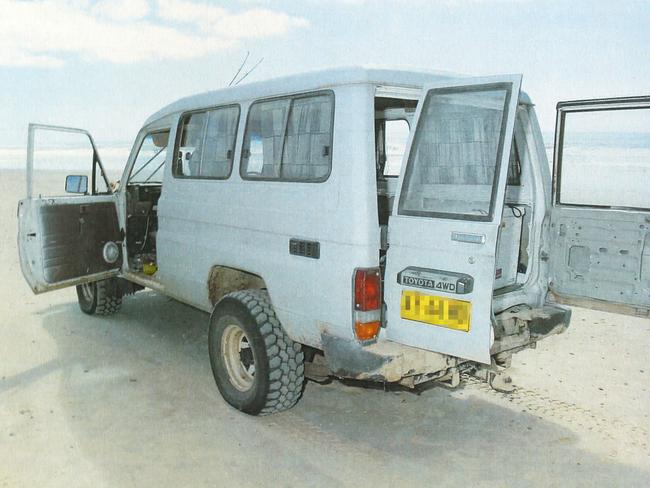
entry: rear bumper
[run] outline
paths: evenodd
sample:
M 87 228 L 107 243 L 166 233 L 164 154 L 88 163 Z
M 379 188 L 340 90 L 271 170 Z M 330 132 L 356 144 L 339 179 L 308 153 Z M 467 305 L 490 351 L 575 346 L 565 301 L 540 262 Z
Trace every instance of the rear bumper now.
M 383 382 L 396 382 L 405 377 L 427 374 L 434 372 L 443 371 L 458 364 L 457 359 L 449 356 L 388 341 L 381 341 L 367 346 L 363 346 L 357 342 L 337 337 L 323 333 L 322 338 L 323 351 L 330 371 L 336 377 Z
M 416 382 L 443 377 L 459 365 L 469 361 L 462 359 L 385 340 L 366 346 L 355 341 L 334 336 L 327 333 L 321 333 L 322 345 L 327 365 L 331 374 L 338 377 L 383 382 L 397 382 L 407 378 L 419 378 Z M 523 306 L 513 307 L 499 315 L 498 322 L 499 333 L 489 352 L 500 365 L 515 352 L 534 346 L 536 342 L 552 335 L 559 334 L 568 328 L 571 315 L 570 309 L 553 305 L 547 305 L 538 309 Z
M 501 313 L 497 318 L 497 328 L 499 332 L 491 348 L 491 355 L 503 355 L 508 352 L 513 353 L 527 347 L 533 347 L 538 341 L 563 332 L 568 328 L 571 316 L 571 309 L 555 305 L 545 305 L 540 308 L 532 308 L 524 306 L 515 306 Z

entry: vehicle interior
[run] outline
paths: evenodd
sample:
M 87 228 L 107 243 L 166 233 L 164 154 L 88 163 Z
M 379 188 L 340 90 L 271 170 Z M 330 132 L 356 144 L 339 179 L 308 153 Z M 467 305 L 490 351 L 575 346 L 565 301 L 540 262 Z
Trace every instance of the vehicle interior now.
M 387 249 L 387 231 L 388 219 L 391 212 L 397 188 L 398 179 L 409 133 L 417 105 L 417 100 L 380 97 L 375 97 L 375 150 L 377 193 L 378 215 L 381 232 L 381 242 L 380 247 L 382 260 Z
M 141 144 L 126 185 L 126 239 L 129 268 L 133 272 L 151 276 L 156 272 L 156 235 L 158 227 L 157 212 L 158 201 L 161 196 L 163 172 L 169 138 L 169 130 L 148 133 Z

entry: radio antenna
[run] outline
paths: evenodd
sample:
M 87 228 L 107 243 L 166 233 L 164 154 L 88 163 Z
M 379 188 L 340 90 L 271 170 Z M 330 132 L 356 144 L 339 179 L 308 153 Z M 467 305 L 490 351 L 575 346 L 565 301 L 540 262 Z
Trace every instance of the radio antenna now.
M 256 64 L 239 79 L 235 84 L 236 85 L 237 85 L 242 81 L 260 65 L 264 59 L 263 56 Z
M 250 54 L 250 50 L 249 52 L 248 50 L 244 58 L 244 59 L 239 68 L 233 77 L 228 85 L 230 87 L 233 83 L 243 68 Z

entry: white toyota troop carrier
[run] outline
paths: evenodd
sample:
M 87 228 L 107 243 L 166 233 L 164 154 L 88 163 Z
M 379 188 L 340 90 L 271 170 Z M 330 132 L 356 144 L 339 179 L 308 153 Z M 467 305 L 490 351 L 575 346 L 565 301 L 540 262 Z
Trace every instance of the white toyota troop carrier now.
M 532 102 L 520 89 L 521 75 L 472 78 L 431 73 L 355 68 L 325 71 L 232 87 L 181 99 L 151 116 L 138 134 L 119 183 L 109 182 L 90 134 L 82 130 L 33 124 L 28 128 L 27 197 L 19 203 L 19 247 L 22 272 L 35 294 L 76 284 L 81 311 L 106 316 L 117 311 L 124 296 L 146 287 L 210 313 L 208 349 L 215 381 L 226 402 L 248 414 L 267 414 L 292 407 L 301 396 L 305 377 L 321 380 L 331 376 L 415 385 L 435 379 L 456 386 L 463 371 L 481 376 L 496 388 L 509 389 L 504 372 L 513 354 L 569 327 L 570 311 L 556 303 L 562 299 L 620 307 L 644 315 L 650 307 L 650 213 L 627 193 L 613 190 L 612 204 L 591 205 L 587 195 L 575 191 L 576 158 L 562 159 L 567 126 L 585 116 L 608 118 L 613 113 L 630 113 L 650 107 L 649 98 L 595 100 L 559 103 L 553 181 Z M 38 131 L 78 132 L 87 135 L 94 152 L 86 173 L 67 176 L 64 189 L 73 195 L 53 197 L 33 194 L 34 135 Z

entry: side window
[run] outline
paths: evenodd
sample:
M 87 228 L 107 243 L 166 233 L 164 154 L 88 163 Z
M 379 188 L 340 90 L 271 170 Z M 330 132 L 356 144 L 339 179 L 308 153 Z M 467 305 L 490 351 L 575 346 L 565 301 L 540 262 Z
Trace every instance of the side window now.
M 562 204 L 609 207 L 621 207 L 650 209 L 650 193 L 648 189 L 650 182 L 650 108 L 627 108 L 625 109 L 607 109 L 572 111 L 564 113 L 561 124 L 561 143 L 558 149 L 559 177 L 557 201 Z
M 211 110 L 186 114 L 181 118 L 179 143 L 176 152 L 176 159 L 173 172 L 175 176 L 198 178 L 219 179 L 229 178 L 231 172 L 239 117 L 239 106 L 229 106 Z
M 331 167 L 333 108 L 333 94 L 329 93 L 263 101 L 252 104 L 249 113 L 242 151 L 241 174 L 244 179 L 258 179 L 296 181 L 323 181 L 328 177 Z
M 405 151 L 410 128 L 408 122 L 403 119 L 396 120 L 385 120 L 385 153 L 386 161 L 383 174 L 388 177 L 397 177 L 400 173 L 402 161 Z
M 138 183 L 162 183 L 163 169 L 166 157 L 167 149 L 169 138 L 169 130 L 148 133 L 141 144 L 128 181 L 129 184 Z

